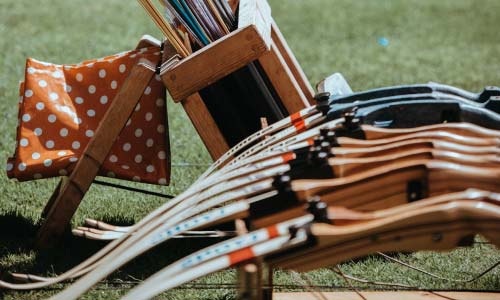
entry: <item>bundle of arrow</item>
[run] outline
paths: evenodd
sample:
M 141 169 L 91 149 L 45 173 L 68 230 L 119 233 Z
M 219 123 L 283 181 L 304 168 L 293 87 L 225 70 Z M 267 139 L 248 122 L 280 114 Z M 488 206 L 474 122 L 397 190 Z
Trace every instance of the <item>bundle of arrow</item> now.
M 30 279 L 31 283 L 22 284 L 0 283 L 1 287 L 15 289 L 31 289 L 44 287 L 67 280 L 81 278 L 51 299 L 76 299 L 114 271 L 142 253 L 172 238 L 243 219 L 249 231 L 194 253 L 166 267 L 131 290 L 123 299 L 150 299 L 156 295 L 205 275 L 259 258 L 274 267 L 304 271 L 327 266 L 380 251 L 446 250 L 469 244 L 474 235 L 479 234 L 500 247 L 500 114 L 500 88 L 488 87 L 478 94 L 443 85 L 431 83 L 422 85 L 398 86 L 360 92 L 341 97 L 332 97 L 327 93 L 317 94 L 318 104 L 271 125 L 242 141 L 217 161 L 187 190 L 162 206 L 131 227 L 121 227 L 90 220 L 88 224 L 98 228 L 79 228 L 76 233 L 92 238 L 112 240 L 107 246 L 81 264 L 53 279 L 23 274 L 13 274 L 19 279 Z
M 177 55 L 173 57 L 164 57 L 165 61 L 179 59 L 176 63 L 162 65 L 160 74 L 175 101 L 177 101 L 171 85 L 177 77 L 183 77 L 187 86 L 183 85 L 183 90 L 189 89 L 193 85 L 201 85 L 201 87 L 183 96 L 187 97 L 197 91 L 202 99 L 204 110 L 196 110 L 197 114 L 209 114 L 215 123 L 213 126 L 221 133 L 226 147 L 212 158 L 216 158 L 225 151 L 261 128 L 260 118 L 265 118 L 271 123 L 276 122 L 304 107 L 305 103 L 294 99 L 284 99 L 284 95 L 280 93 L 269 72 L 280 73 L 280 77 L 286 77 L 285 71 L 274 67 L 273 71 L 269 71 L 269 63 L 264 63 L 255 57 L 247 63 L 236 66 L 246 56 L 251 55 L 263 46 L 250 45 L 246 50 L 244 46 L 234 52 L 250 52 L 240 56 L 236 53 L 229 53 L 225 56 L 215 56 L 204 52 L 210 49 L 218 53 L 225 53 L 223 49 L 233 48 L 254 40 L 255 36 L 240 35 L 238 40 L 229 41 L 221 39 L 248 25 L 255 26 L 265 33 L 262 37 L 269 43 L 266 47 L 271 48 L 271 25 L 270 8 L 266 1 L 262 1 L 192 0 L 161 0 L 164 14 L 154 5 L 152 0 L 139 0 L 140 3 L 167 39 L 165 43 L 173 48 Z M 198 63 L 204 66 L 201 70 L 189 70 L 185 75 L 167 75 L 169 69 L 174 69 L 175 64 L 195 58 L 199 58 Z M 193 78 L 198 73 L 210 73 L 214 70 L 223 75 L 200 79 Z M 221 67 L 218 63 L 225 60 L 231 61 L 227 66 Z M 295 109 L 289 110 L 292 102 Z M 217 40 L 218 50 L 214 45 Z M 198 131 L 204 130 L 197 127 Z

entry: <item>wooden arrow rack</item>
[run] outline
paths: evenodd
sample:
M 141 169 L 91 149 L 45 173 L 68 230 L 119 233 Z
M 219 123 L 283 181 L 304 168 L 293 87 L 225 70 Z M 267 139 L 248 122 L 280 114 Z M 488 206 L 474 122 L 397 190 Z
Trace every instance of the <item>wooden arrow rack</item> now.
M 266 0 L 240 0 L 239 5 L 238 28 L 226 36 L 182 59 L 178 57 L 165 57 L 170 62 L 169 67 L 163 71 L 161 77 L 171 96 L 175 102 L 180 102 L 191 120 L 212 157 L 216 159 L 226 152 L 231 146 L 217 125 L 217 122 L 208 110 L 200 91 L 241 68 L 255 61 L 259 62 L 273 87 L 289 114 L 296 112 L 312 104 L 314 92 L 310 84 L 283 36 L 271 16 L 271 11 Z
M 293 113 L 309 106 L 313 99 L 313 90 L 301 68 L 271 16 L 269 5 L 266 0 L 240 0 L 239 5 L 239 18 L 238 29 L 181 60 L 171 44 L 164 42 L 161 77 L 173 100 L 181 103 L 183 107 L 214 160 L 230 149 L 230 145 L 206 106 L 203 97 L 199 94 L 201 90 L 254 61 L 258 61 L 264 70 L 268 78 L 289 114 Z M 71 219 L 96 176 L 112 144 L 127 121 L 130 111 L 136 104 L 154 71 L 143 67 L 136 67 L 137 72 L 129 74 L 127 82 L 115 98 L 113 107 L 109 109 L 100 126 L 83 154 L 83 158 L 77 165 L 69 178 L 63 177 L 48 202 L 42 214 L 43 222 L 36 241 L 37 248 L 41 249 L 50 248 L 56 244 L 67 229 Z M 136 48 L 160 45 L 159 41 L 149 36 L 144 36 Z M 233 1 L 231 7 L 236 7 L 237 3 Z

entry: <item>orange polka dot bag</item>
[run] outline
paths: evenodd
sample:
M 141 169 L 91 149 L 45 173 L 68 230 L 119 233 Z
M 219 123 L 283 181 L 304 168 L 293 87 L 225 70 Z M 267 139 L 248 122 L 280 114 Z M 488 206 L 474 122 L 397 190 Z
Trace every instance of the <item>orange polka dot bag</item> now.
M 20 83 L 19 120 L 15 153 L 7 162 L 7 176 L 22 181 L 68 175 L 72 171 L 95 132 L 102 118 L 128 75 L 128 73 L 141 57 L 157 63 L 160 59 L 160 48 L 150 47 L 121 53 L 95 60 L 86 61 L 75 65 L 58 65 L 27 59 L 25 74 L 25 81 Z M 134 111 L 113 146 L 101 168 L 99 175 L 110 177 L 163 185 L 168 184 L 170 175 L 170 158 L 165 94 L 166 90 L 159 76 L 155 76 L 145 90 Z

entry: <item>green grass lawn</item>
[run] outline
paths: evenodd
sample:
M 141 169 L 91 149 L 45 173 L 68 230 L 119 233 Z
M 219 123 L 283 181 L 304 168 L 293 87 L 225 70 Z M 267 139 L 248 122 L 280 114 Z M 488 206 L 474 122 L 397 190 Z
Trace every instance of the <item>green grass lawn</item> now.
M 444 0 L 351 1 L 347 0 L 271 0 L 273 15 L 309 78 L 313 84 L 333 72 L 342 72 L 354 90 L 359 90 L 388 85 L 437 81 L 476 91 L 487 85 L 500 85 L 500 19 L 497 15 L 500 10 L 500 1 Z M 38 1 L 16 0 L 2 0 L 0 4 L 0 103 L 0 162 L 4 162 L 14 149 L 17 115 L 17 86 L 22 77 L 26 57 L 57 63 L 76 63 L 85 59 L 95 58 L 133 48 L 142 34 L 160 35 L 153 24 L 134 0 L 73 0 L 69 1 L 55 0 Z M 73 238 L 68 238 L 58 250 L 48 253 L 36 253 L 29 248 L 36 232 L 40 213 L 56 184 L 56 179 L 21 183 L 6 179 L 4 172 L 0 172 L 0 278 L 8 278 L 8 272 L 26 272 L 49 275 L 63 272 L 98 250 L 104 244 Z M 212 161 L 181 107 L 170 101 L 168 109 L 173 160 L 172 183 L 164 192 L 176 194 L 187 188 Z M 73 225 L 81 224 L 86 216 L 115 223 L 132 224 L 158 206 L 165 200 L 112 189 L 93 186 L 73 219 Z M 434 289 L 463 289 L 500 290 L 500 270 L 495 270 L 474 283 L 466 284 L 434 279 L 391 263 L 377 255 L 359 261 L 345 263 L 341 267 L 345 273 L 380 281 L 399 282 L 418 287 Z M 169 262 L 212 241 L 181 241 L 175 240 L 135 260 L 81 299 L 115 299 L 130 287 L 128 282 L 147 277 Z M 473 247 L 442 254 L 422 252 L 397 256 L 404 260 L 441 275 L 461 279 L 467 279 L 498 260 L 500 253 L 488 245 L 478 244 Z M 187 287 L 159 296 L 158 299 L 226 299 L 234 297 L 234 290 L 217 289 L 195 290 Z M 348 285 L 328 268 L 302 275 L 316 284 L 333 288 Z M 1 299 L 41 299 L 59 291 L 63 285 L 41 291 L 23 292 L 0 291 Z M 234 271 L 226 271 L 201 279 L 198 283 L 234 283 Z M 275 275 L 277 284 L 302 284 L 292 273 L 279 271 Z M 388 38 L 388 46 L 379 46 L 378 38 Z M 202 165 L 187 167 L 183 163 L 193 163 Z M 352 283 L 363 288 L 375 287 Z

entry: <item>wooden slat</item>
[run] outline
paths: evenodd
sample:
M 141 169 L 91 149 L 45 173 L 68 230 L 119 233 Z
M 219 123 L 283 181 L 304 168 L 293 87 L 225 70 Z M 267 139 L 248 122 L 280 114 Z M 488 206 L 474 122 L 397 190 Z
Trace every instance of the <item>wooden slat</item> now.
M 147 86 L 154 75 L 153 71 L 140 64 L 146 64 L 153 67 L 157 64 L 141 59 L 138 65 L 134 66 L 131 71 L 96 130 L 94 136 L 86 147 L 84 153 L 77 163 L 66 184 L 62 185 L 60 190 L 56 198 L 51 200 L 49 210 L 41 228 L 38 233 L 36 245 L 38 249 L 46 249 L 55 245 L 62 235 L 67 229 L 72 217 L 76 211 L 85 194 L 96 177 L 103 162 L 138 102 Z
M 241 0 L 239 4 L 238 28 L 244 28 L 250 26 L 255 26 L 260 35 L 263 39 L 269 49 L 271 41 L 271 27 L 272 21 L 271 10 L 266 0 Z
M 295 79 L 299 85 L 303 93 L 311 105 L 314 105 L 315 103 L 313 98 L 315 93 L 308 79 L 293 53 L 289 47 L 286 41 L 275 22 L 273 20 L 272 25 L 272 39 L 278 48 L 286 63 L 290 69 Z
M 161 77 L 174 101 L 179 101 L 186 98 L 240 68 L 248 64 L 256 59 L 267 50 L 267 46 L 262 37 L 255 26 L 249 26 L 237 30 L 196 52 L 192 55 L 184 59 L 174 67 L 166 71 Z
M 278 49 L 274 41 L 271 46 L 271 50 L 263 54 L 259 59 L 261 65 L 268 77 L 281 100 L 290 115 L 300 110 L 309 106 L 309 102 L 299 85 Z
M 44 208 L 41 215 L 42 219 L 46 218 L 46 216 L 47 216 L 63 187 L 65 186 L 68 179 L 65 175 L 59 181 L 55 189 Z
M 208 110 L 199 94 L 195 93 L 181 102 L 187 114 L 197 131 L 205 145 L 211 156 L 215 160 L 217 159 L 230 149 L 226 141 Z
M 443 300 L 447 299 L 464 300 L 495 300 L 500 299 L 500 293 L 467 292 L 438 292 L 416 291 L 396 291 L 394 292 L 376 291 L 364 292 L 364 291 L 360 293 L 368 300 Z M 273 300 L 314 300 L 318 299 L 317 293 L 315 294 L 303 292 L 296 293 L 274 293 Z M 354 292 L 325 292 L 320 294 L 322 295 L 321 299 L 334 300 L 357 300 L 361 299 L 359 295 Z

